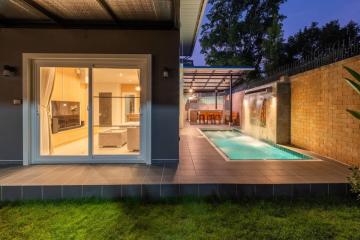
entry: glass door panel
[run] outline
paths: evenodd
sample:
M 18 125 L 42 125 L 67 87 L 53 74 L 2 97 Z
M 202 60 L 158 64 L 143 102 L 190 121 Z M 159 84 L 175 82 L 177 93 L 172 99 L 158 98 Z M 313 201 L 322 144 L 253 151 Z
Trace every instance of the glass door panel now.
M 92 100 L 93 106 L 92 110 L 93 134 L 93 155 L 138 155 L 140 151 L 140 69 L 104 68 L 92 68 Z
M 38 98 L 39 96 L 38 108 L 40 145 L 40 156 L 84 156 L 89 154 L 88 145 L 88 91 L 89 73 L 88 68 L 56 67 L 40 67 L 40 78 L 38 90 Z

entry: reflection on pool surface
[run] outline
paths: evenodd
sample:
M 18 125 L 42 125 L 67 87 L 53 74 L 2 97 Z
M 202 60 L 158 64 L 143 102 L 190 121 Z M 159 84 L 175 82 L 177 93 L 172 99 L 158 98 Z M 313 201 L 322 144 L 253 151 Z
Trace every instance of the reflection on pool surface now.
M 244 135 L 238 131 L 234 130 L 201 130 L 210 140 L 213 143 L 231 160 L 308 160 L 312 158 L 279 146 L 270 144 L 256 139 L 252 137 Z

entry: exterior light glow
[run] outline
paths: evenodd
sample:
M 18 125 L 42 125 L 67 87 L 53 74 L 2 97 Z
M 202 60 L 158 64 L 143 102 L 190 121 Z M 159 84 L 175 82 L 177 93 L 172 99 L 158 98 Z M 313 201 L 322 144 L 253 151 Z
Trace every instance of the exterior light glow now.
M 193 93 L 193 89 L 191 87 L 189 90 L 190 93 Z

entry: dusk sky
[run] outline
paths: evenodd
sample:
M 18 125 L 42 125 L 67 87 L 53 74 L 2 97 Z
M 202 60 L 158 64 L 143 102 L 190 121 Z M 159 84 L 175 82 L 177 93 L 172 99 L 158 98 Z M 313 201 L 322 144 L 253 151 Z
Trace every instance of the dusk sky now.
M 284 25 L 283 27 L 285 40 L 286 38 L 304 27 L 310 25 L 311 22 L 315 21 L 322 25 L 332 20 L 339 20 L 342 25 L 347 24 L 351 20 L 360 23 L 360 0 L 289 0 L 281 6 L 281 13 L 287 17 L 284 21 Z M 205 65 L 204 57 L 200 53 L 201 48 L 199 43 L 197 40 L 194 50 L 192 59 L 194 60 L 194 65 L 199 66 Z M 203 23 L 207 21 L 206 17 L 203 18 Z

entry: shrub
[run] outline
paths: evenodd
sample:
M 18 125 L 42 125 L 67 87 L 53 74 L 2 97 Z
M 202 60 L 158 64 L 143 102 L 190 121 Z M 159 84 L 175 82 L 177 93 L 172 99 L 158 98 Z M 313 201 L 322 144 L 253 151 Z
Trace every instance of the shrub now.
M 348 179 L 350 183 L 351 187 L 351 192 L 355 194 L 356 195 L 358 200 L 360 200 L 360 171 L 358 167 L 355 167 L 351 168 L 352 172 L 351 176 Z
M 360 172 L 359 167 L 353 167 L 352 169 L 351 167 L 352 173 L 352 175 L 348 178 L 351 186 L 351 191 L 355 194 L 357 195 L 357 199 L 360 200 Z M 344 66 L 344 68 L 357 80 L 355 81 L 348 78 L 345 78 L 346 82 L 359 94 L 360 94 L 360 73 L 359 73 L 348 67 Z M 356 118 L 360 120 L 360 112 L 352 110 L 347 109 L 348 112 Z
M 360 73 L 359 73 L 348 67 L 344 66 L 345 69 L 355 78 L 357 82 L 348 78 L 345 78 L 346 82 L 359 94 L 360 94 Z M 360 112 L 352 110 L 347 109 L 348 112 L 356 118 L 360 120 Z

